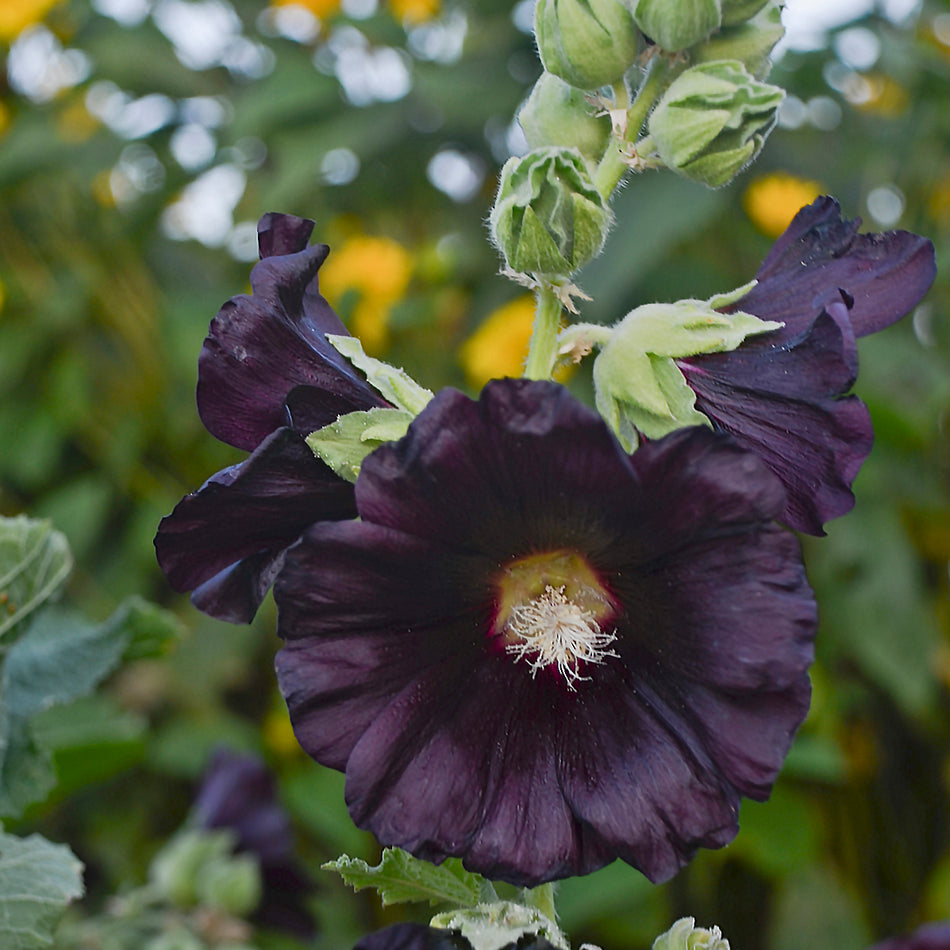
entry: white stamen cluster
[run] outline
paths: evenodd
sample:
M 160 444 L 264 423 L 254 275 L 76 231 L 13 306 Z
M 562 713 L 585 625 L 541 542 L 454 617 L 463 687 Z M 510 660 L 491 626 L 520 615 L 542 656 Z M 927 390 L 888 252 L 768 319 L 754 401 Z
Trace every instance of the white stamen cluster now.
M 515 656 L 516 660 L 526 659 L 533 678 L 539 670 L 554 664 L 572 690 L 576 689 L 576 682 L 591 679 L 581 674 L 581 663 L 601 664 L 606 658 L 618 656 L 608 647 L 616 638 L 616 632 L 603 632 L 593 613 L 578 606 L 565 595 L 565 587 L 547 586 L 541 595 L 512 609 L 507 621 L 506 632 L 514 638 L 506 645 L 506 652 Z

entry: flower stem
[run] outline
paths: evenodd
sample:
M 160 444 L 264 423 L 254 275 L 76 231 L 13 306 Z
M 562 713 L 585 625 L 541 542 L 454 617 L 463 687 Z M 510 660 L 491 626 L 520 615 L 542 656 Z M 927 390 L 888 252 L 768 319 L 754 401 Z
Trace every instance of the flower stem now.
M 607 201 L 629 167 L 625 159 L 623 146 L 635 142 L 640 133 L 655 102 L 670 76 L 673 65 L 667 58 L 655 54 L 648 63 L 643 81 L 632 104 L 627 113 L 627 122 L 626 135 L 618 147 L 608 149 L 601 161 L 594 175 L 594 184 Z
M 536 293 L 537 305 L 529 351 L 524 373 L 525 377 L 531 379 L 550 379 L 556 362 L 558 329 L 562 307 L 562 301 L 553 285 L 542 281 Z

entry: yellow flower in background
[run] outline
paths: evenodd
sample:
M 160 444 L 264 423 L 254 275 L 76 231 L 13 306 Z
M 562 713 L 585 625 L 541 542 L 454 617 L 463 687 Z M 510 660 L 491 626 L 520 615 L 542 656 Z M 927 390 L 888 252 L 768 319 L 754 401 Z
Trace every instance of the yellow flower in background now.
M 286 708 L 282 703 L 274 703 L 267 712 L 262 724 L 262 736 L 265 745 L 270 752 L 279 758 L 287 759 L 303 757 L 303 753 L 294 733 Z
M 296 5 L 304 8 L 316 16 L 319 20 L 327 20 L 339 11 L 341 6 L 340 0 L 271 0 L 271 6 L 276 7 Z
M 360 339 L 367 353 L 381 353 L 389 343 L 388 318 L 393 305 L 403 298 L 408 287 L 413 265 L 409 252 L 397 242 L 387 238 L 358 235 L 350 238 L 332 252 L 320 271 L 320 288 L 330 303 L 339 309 L 347 293 L 356 293 L 356 300 L 350 312 L 348 324 L 351 332 Z
M 782 233 L 800 208 L 810 203 L 824 191 L 823 186 L 816 181 L 804 179 L 787 172 L 774 172 L 757 178 L 748 186 L 743 196 L 743 206 L 752 223 L 765 235 L 775 238 Z
M 0 0 L 0 41 L 10 42 L 27 27 L 40 22 L 53 7 L 59 4 L 63 0 Z
M 12 120 L 11 112 L 8 106 L 0 99 L 0 135 L 6 132 L 10 125 Z
M 950 174 L 946 174 L 936 182 L 929 196 L 928 208 L 932 216 L 944 226 L 950 219 Z
M 389 0 L 389 7 L 395 19 L 410 25 L 418 24 L 435 18 L 441 10 L 441 0 Z
M 514 299 L 493 311 L 488 316 L 462 346 L 459 355 L 461 365 L 471 386 L 478 390 L 491 379 L 509 376 L 516 377 L 521 375 L 528 352 L 535 311 L 535 301 L 532 295 L 525 295 Z
M 906 89 L 892 77 L 885 74 L 864 74 L 863 79 L 862 91 L 866 94 L 854 102 L 855 106 L 862 111 L 869 112 L 885 118 L 896 118 L 906 110 L 909 101 L 909 97 Z

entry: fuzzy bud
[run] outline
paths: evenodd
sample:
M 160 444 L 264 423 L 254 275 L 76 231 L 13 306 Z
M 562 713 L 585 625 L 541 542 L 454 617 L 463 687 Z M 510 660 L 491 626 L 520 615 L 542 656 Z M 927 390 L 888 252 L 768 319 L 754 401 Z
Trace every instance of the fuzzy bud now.
M 205 870 L 211 863 L 227 858 L 234 846 L 234 835 L 226 830 L 210 832 L 194 830 L 188 830 L 175 835 L 154 858 L 150 868 L 150 877 L 161 893 L 173 904 L 180 907 L 191 907 L 199 901 L 199 881 Z
M 253 855 L 244 853 L 213 861 L 205 867 L 197 883 L 198 895 L 201 903 L 217 908 L 231 916 L 244 917 L 253 912 L 260 902 L 262 894 L 262 882 L 258 861 Z
M 688 917 L 679 920 L 665 933 L 657 937 L 652 946 L 652 950 L 729 950 L 730 945 L 727 939 L 723 938 L 718 927 L 713 927 L 709 929 L 696 927 L 694 919 Z
M 611 125 L 607 115 L 595 116 L 593 107 L 587 100 L 582 90 L 570 85 L 551 73 L 543 72 L 517 115 L 530 148 L 536 149 L 548 146 L 576 147 L 586 159 L 597 163 L 603 155 L 611 137 Z
M 721 60 L 700 64 L 681 74 L 671 85 L 650 117 L 649 130 L 652 143 L 666 166 L 684 176 L 714 187 L 721 187 L 727 183 L 757 156 L 776 121 L 778 108 L 784 96 L 783 89 L 755 79 L 738 60 Z
M 722 26 L 732 26 L 747 21 L 753 17 L 772 0 L 722 0 Z
M 628 9 L 618 0 L 538 0 L 535 11 L 535 34 L 540 58 L 546 70 L 580 90 L 592 90 L 620 81 L 640 53 L 642 38 Z
M 628 5 L 640 29 L 662 49 L 672 52 L 686 49 L 703 39 L 720 26 L 722 19 L 721 0 L 627 0 Z
M 550 147 L 534 150 L 519 158 L 510 158 L 502 170 L 498 194 L 490 218 L 492 238 L 513 271 L 552 278 L 566 278 L 595 257 L 602 249 L 612 218 L 606 202 L 593 184 L 586 164 L 578 149 Z
M 690 51 L 692 62 L 696 64 L 720 60 L 737 60 L 743 63 L 748 71 L 758 79 L 765 79 L 771 68 L 771 51 L 785 33 L 781 18 L 781 8 L 778 0 L 768 0 L 768 6 L 751 19 L 736 25 L 722 28 Z

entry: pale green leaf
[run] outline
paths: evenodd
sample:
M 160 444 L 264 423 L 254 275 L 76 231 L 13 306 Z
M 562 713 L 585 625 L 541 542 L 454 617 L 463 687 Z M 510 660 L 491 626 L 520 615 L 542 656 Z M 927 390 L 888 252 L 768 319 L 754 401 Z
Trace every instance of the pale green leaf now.
M 377 407 L 369 410 L 353 412 L 341 416 L 334 422 L 310 434 L 306 440 L 312 451 L 338 475 L 351 482 L 355 482 L 364 458 L 385 442 L 394 441 L 404 436 L 414 415 L 407 410 Z
M 0 832 L 0 945 L 6 950 L 29 950 L 50 946 L 54 929 L 67 905 L 83 895 L 82 864 L 67 847 L 51 843 L 36 834 L 23 839 Z
M 330 344 L 356 367 L 364 373 L 368 382 L 385 398 L 395 406 L 408 412 L 414 417 L 424 408 L 433 397 L 433 393 L 416 382 L 403 370 L 366 355 L 358 338 L 351 336 L 328 334 L 326 338 Z
M 57 594 L 65 581 L 72 567 L 72 558 L 66 538 L 46 521 L 33 519 L 21 515 L 13 518 L 0 518 L 0 638 L 5 636 L 37 608 Z
M 417 859 L 399 848 L 388 848 L 383 851 L 380 864 L 374 867 L 363 860 L 344 856 L 323 865 L 324 869 L 337 871 L 346 883 L 356 890 L 372 887 L 378 891 L 383 905 L 410 902 L 447 903 L 462 907 L 473 907 L 479 903 L 484 893 L 482 877 L 465 870 L 458 859 L 449 859 L 439 866 Z

